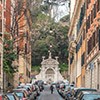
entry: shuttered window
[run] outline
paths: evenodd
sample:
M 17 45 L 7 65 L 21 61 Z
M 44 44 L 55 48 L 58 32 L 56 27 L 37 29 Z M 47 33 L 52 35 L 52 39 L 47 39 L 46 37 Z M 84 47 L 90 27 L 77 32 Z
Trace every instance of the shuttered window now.
M 2 32 L 2 19 L 0 19 L 0 32 Z
M 88 32 L 88 30 L 90 27 L 90 15 L 89 15 L 87 20 L 86 23 L 86 32 Z
M 96 45 L 98 42 L 98 37 L 99 37 L 99 46 L 100 48 L 100 29 L 98 27 L 96 30 L 90 38 L 88 42 L 88 55 Z M 99 36 L 98 36 L 98 35 L 99 35 Z
M 85 38 L 85 28 L 83 31 L 83 41 Z
M 76 54 L 78 52 L 82 44 L 82 35 L 76 47 Z
M 100 0 L 97 0 L 97 11 L 100 11 Z
M 94 48 L 95 46 L 95 32 L 94 32 L 92 38 L 92 42 Z
M 93 9 L 91 12 L 91 25 L 93 22 Z
M 85 53 L 83 53 L 81 57 L 81 66 L 83 66 L 85 61 Z
M 100 28 L 98 29 L 99 39 L 99 51 L 100 49 Z
M 99 27 L 97 27 L 97 29 L 95 33 L 95 44 L 97 44 L 99 40 Z
M 94 4 L 93 13 L 94 11 L 94 19 L 96 16 L 96 4 Z
M 27 53 L 27 44 L 25 42 L 25 53 Z
M 83 19 L 84 19 L 85 13 L 85 2 L 81 8 L 79 20 L 77 24 L 77 35 L 81 27 Z
M 87 8 L 88 10 L 88 6 L 91 1 L 89 0 L 87 0 Z

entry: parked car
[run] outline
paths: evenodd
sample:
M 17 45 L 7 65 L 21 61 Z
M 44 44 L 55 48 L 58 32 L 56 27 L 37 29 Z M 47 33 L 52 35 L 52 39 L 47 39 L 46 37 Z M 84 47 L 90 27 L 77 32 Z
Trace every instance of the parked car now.
M 18 86 L 17 89 L 22 89 L 23 88 L 27 90 L 29 92 L 27 93 L 31 95 L 32 91 L 31 87 L 26 85 L 20 85 L 22 86 Z
M 19 92 L 14 92 L 20 99 L 21 100 L 28 100 L 28 98 L 26 94 L 24 93 L 26 92 L 21 91 Z M 12 98 L 11 100 L 13 100 Z
M 5 93 L 3 97 L 6 98 L 2 100 L 20 100 L 20 99 L 16 94 L 12 93 L 7 93 L 6 95 Z
M 86 88 L 76 88 L 75 91 L 74 99 L 75 98 L 76 100 L 80 92 L 85 91 L 89 91 L 87 92 L 92 91 L 96 91 L 94 92 L 98 91 L 96 89 Z
M 2 94 L 0 94 L 0 100 L 7 100 L 7 97 Z
M 25 92 L 25 93 L 29 98 L 30 95 L 26 89 L 22 88 L 18 89 L 13 89 L 13 92 Z
M 78 97 L 77 100 L 100 100 L 100 93 L 96 92 L 88 91 L 90 92 L 85 91 L 81 91 L 83 92 L 80 92 Z
M 35 85 L 33 84 L 27 83 L 26 85 L 31 87 L 32 91 L 35 91 Z
M 35 85 L 36 89 L 37 96 L 41 95 L 40 94 L 40 89 L 38 85 Z

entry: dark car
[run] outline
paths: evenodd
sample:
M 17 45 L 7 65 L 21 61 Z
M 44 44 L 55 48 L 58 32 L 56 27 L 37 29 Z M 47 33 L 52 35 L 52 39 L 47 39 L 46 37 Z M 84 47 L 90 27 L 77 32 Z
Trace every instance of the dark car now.
M 77 98 L 80 92 L 83 91 L 98 91 L 96 89 L 86 88 L 77 88 L 75 91 L 75 93 L 74 97 Z
M 88 91 L 90 92 L 85 91 L 81 91 L 83 92 L 80 92 L 78 97 L 77 100 L 100 100 L 100 93 L 96 92 Z

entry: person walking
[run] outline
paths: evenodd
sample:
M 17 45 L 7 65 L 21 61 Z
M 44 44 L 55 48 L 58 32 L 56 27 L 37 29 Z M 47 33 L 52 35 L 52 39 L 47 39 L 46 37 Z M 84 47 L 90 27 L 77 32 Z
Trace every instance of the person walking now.
M 53 85 L 50 86 L 51 94 L 53 94 L 53 91 L 54 89 Z
M 67 93 L 66 91 L 65 100 L 72 100 L 71 97 L 72 97 L 72 93 L 70 88 L 69 86 Z

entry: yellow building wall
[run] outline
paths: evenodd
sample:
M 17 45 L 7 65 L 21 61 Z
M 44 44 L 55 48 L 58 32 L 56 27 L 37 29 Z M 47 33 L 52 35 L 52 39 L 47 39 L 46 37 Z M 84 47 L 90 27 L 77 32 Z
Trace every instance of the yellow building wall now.
M 81 75 L 77 77 L 77 81 L 76 85 L 77 87 L 81 87 Z
M 76 83 L 78 87 L 82 87 L 81 86 L 86 83 L 84 83 L 85 81 L 83 79 L 83 78 L 85 75 L 85 68 L 82 69 L 81 63 L 80 65 L 78 65 L 77 69 L 78 67 L 77 72 L 77 76 L 78 74 L 77 79 L 77 83 Z M 78 53 L 77 54 L 78 60 L 80 60 L 82 55 L 85 51 L 86 48 L 85 41 L 84 39 L 82 42 L 82 45 Z M 78 61 L 77 60 L 77 62 L 78 62 Z M 84 61 L 84 63 L 85 63 L 85 62 Z M 83 76 L 82 77 L 82 75 L 83 75 Z

